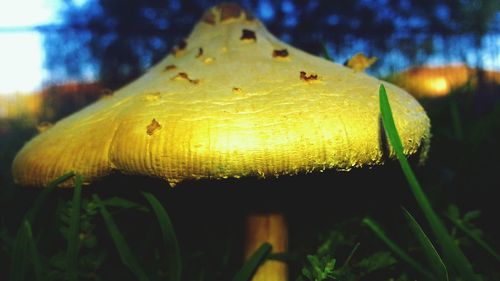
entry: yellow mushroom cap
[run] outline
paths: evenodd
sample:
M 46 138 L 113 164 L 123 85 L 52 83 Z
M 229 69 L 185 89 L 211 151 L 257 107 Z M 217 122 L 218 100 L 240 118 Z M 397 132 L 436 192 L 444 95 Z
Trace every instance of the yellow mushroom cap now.
M 68 171 L 74 171 L 83 175 L 87 183 L 117 171 L 127 174 L 138 174 L 164 178 L 172 185 L 183 180 L 205 178 L 216 179 L 247 176 L 275 176 L 329 169 L 347 170 L 356 167 L 382 164 L 383 156 L 378 91 L 380 80 L 296 49 L 277 39 L 266 30 L 262 23 L 235 4 L 222 4 L 208 10 L 186 40 L 169 55 L 140 78 L 116 92 L 113 96 L 103 99 L 60 121 L 27 143 L 17 155 L 13 164 L 14 180 L 20 185 L 41 186 Z M 430 123 L 425 111 L 415 99 L 398 87 L 385 83 L 398 130 L 407 156 L 414 153 L 429 140 Z

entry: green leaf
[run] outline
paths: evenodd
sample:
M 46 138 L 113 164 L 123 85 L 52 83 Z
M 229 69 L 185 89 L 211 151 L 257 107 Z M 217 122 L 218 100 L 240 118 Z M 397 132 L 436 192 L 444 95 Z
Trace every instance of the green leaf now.
M 24 219 L 28 220 L 32 225 L 35 215 L 39 213 L 41 208 L 43 204 L 46 200 L 47 198 L 58 185 L 68 180 L 73 177 L 75 173 L 71 171 L 54 180 L 47 185 L 47 187 L 42 190 L 36 199 L 33 205 L 27 213 Z
M 481 213 L 481 211 L 479 210 L 473 210 L 475 211 L 470 211 L 465 214 L 463 218 L 463 221 L 466 222 L 471 222 L 471 221 L 476 219 L 480 217 Z
M 24 280 L 26 270 L 28 262 L 28 252 L 27 254 L 28 246 L 28 242 L 29 238 L 27 233 L 26 228 L 23 224 L 18 231 L 16 237 L 14 244 L 11 262 L 10 281 L 20 281 Z
M 495 258 L 497 262 L 500 262 L 500 255 L 487 243 L 478 235 L 473 231 L 470 229 L 461 221 L 450 216 L 448 216 L 448 217 L 453 224 L 470 238 L 474 241 L 482 248 L 493 257 Z
M 390 252 L 384 251 L 379 251 L 359 261 L 355 266 L 362 270 L 363 275 L 369 274 L 374 271 L 388 267 L 394 265 L 397 261 L 391 254 Z
M 121 208 L 122 209 L 133 209 L 146 212 L 149 212 L 149 209 L 140 204 L 118 197 L 112 197 L 112 198 L 104 200 L 102 202 L 105 206 Z
M 28 251 L 30 236 L 26 228 L 25 222 L 27 222 L 30 230 L 36 217 L 47 198 L 54 189 L 60 184 L 74 176 L 74 172 L 69 172 L 56 179 L 49 183 L 47 187 L 42 190 L 36 199 L 32 207 L 28 210 L 23 219 L 23 222 L 18 229 L 14 243 L 12 256 L 10 276 L 10 281 L 19 281 L 24 280 L 28 259 Z
M 325 42 L 321 42 L 321 45 L 323 53 L 323 57 L 328 60 L 333 62 L 333 60 L 329 53 L 327 46 Z
M 67 261 L 67 272 L 68 280 L 73 281 L 78 280 L 78 267 L 77 269 L 78 262 L 77 260 L 79 244 L 78 246 L 79 238 L 80 220 L 81 198 L 83 179 L 82 175 L 76 175 L 75 182 L 75 187 L 73 193 L 71 208 L 69 230 L 68 236 Z
M 342 266 L 344 268 L 348 266 L 352 258 L 360 245 L 359 241 L 358 243 L 355 244 L 355 245 L 349 254 L 344 263 Z
M 413 233 L 416 237 L 419 242 L 422 249 L 428 261 L 430 267 L 438 278 L 438 280 L 449 280 L 447 271 L 446 266 L 428 237 L 413 216 L 403 207 L 403 212 L 408 222 L 410 228 Z
M 406 252 L 387 236 L 381 228 L 376 222 L 369 218 L 364 218 L 362 223 L 368 226 L 380 240 L 382 240 L 399 258 L 405 262 L 410 266 L 418 273 L 424 277 L 425 277 L 425 280 L 436 280 L 435 276 L 410 256 Z
M 261 263 L 265 260 L 267 256 L 270 252 L 272 248 L 271 244 L 267 243 L 263 243 L 252 255 L 245 263 L 242 268 L 238 271 L 233 280 L 234 281 L 246 281 L 250 280 Z
M 35 275 L 36 280 L 39 281 L 43 280 L 42 273 L 42 268 L 40 260 L 40 257 L 37 250 L 35 240 L 34 242 L 31 226 L 29 222 L 28 221 L 24 221 L 24 226 L 27 237 L 28 247 L 30 252 L 30 256 L 33 264 Z
M 456 140 L 460 141 L 460 142 L 464 140 L 464 134 L 461 120 L 460 115 L 459 107 L 458 106 L 455 96 L 452 96 L 450 100 L 450 111 L 452 122 L 452 126 L 454 134 Z
M 393 119 L 392 112 L 385 88 L 381 83 L 379 90 L 379 97 L 382 122 L 390 143 L 394 150 L 409 184 L 412 192 L 419 206 L 422 210 L 428 222 L 442 249 L 446 260 L 453 269 L 460 275 L 462 279 L 469 281 L 478 281 L 479 279 L 476 275 L 470 263 L 463 253 L 454 242 L 447 230 L 433 209 L 429 201 L 423 191 L 404 154 L 402 144 Z
M 97 194 L 93 194 L 93 198 L 96 203 L 97 204 L 101 215 L 116 247 L 120 256 L 122 263 L 130 269 L 132 273 L 136 276 L 139 281 L 148 281 L 149 279 L 144 271 L 140 266 L 137 260 L 131 251 L 125 239 L 122 234 L 118 228 L 111 215 Z
M 147 192 L 143 192 L 143 194 L 149 203 L 151 205 L 159 223 L 163 238 L 167 251 L 167 263 L 165 269 L 167 273 L 167 280 L 180 281 L 181 279 L 182 266 L 179 246 L 174 230 L 173 226 L 169 217 L 167 213 L 161 204 L 152 194 Z

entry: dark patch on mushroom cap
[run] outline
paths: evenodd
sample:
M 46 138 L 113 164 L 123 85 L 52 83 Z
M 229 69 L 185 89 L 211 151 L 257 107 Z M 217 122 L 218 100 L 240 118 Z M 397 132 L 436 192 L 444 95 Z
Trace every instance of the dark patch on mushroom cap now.
M 223 22 L 232 19 L 240 19 L 242 18 L 251 21 L 255 19 L 252 13 L 247 10 L 243 8 L 237 3 L 222 3 L 209 10 L 204 13 L 201 19 L 204 22 L 211 25 L 215 25 L 218 22 Z
M 282 58 L 290 56 L 289 55 L 289 54 L 287 50 L 288 49 L 283 49 L 279 50 L 273 50 L 273 57 L 282 57 Z
M 255 41 L 257 40 L 255 32 L 251 30 L 247 29 L 243 29 L 242 32 L 242 36 L 241 34 L 240 40 L 247 41 L 245 40 Z
M 177 68 L 175 65 L 168 65 L 164 68 L 164 72 L 165 71 L 173 70 Z
M 187 43 L 186 40 L 181 40 L 177 46 L 179 50 L 183 50 L 187 47 Z
M 194 57 L 198 58 L 202 56 L 203 54 L 203 48 L 200 47 L 198 50 L 198 52 L 196 56 Z
M 161 125 L 159 123 L 156 119 L 152 119 L 151 123 L 146 127 L 146 131 L 148 135 L 152 135 L 155 131 L 161 129 Z
M 318 79 L 318 75 L 316 74 L 310 74 L 308 75 L 305 71 L 301 71 L 300 74 L 300 79 L 305 81 L 309 81 L 316 80 Z
M 202 17 L 201 20 L 206 23 L 213 25 L 215 25 L 215 16 L 212 10 L 211 9 L 206 11 L 205 12 Z
M 187 73 L 183 72 L 179 72 L 178 74 L 171 78 L 171 80 L 177 80 L 181 79 L 186 80 L 193 84 L 198 84 L 199 82 L 199 80 L 197 79 L 190 79 Z
M 220 11 L 220 20 L 221 22 L 232 18 L 240 18 L 242 12 L 244 12 L 244 11 L 239 4 L 235 3 L 222 3 L 218 5 L 218 7 Z
M 42 133 L 49 129 L 53 126 L 53 124 L 47 121 L 43 121 L 37 125 L 36 128 L 38 133 Z
M 181 40 L 172 50 L 172 51 L 176 56 L 180 54 L 180 52 L 186 49 L 187 45 L 187 44 L 186 40 Z

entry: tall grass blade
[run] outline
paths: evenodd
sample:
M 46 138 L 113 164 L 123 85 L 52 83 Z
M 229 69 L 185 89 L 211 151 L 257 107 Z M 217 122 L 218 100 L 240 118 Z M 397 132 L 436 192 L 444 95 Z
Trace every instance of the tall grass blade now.
M 29 236 L 23 223 L 17 233 L 16 238 L 14 244 L 11 262 L 10 281 L 20 281 L 24 280 L 28 262 L 28 244 Z
M 23 222 L 18 229 L 14 243 L 12 255 L 10 277 L 10 281 L 19 281 L 24 280 L 28 259 L 29 235 L 26 229 L 24 222 L 28 223 L 31 229 L 36 216 L 39 213 L 42 206 L 52 191 L 60 184 L 74 176 L 74 172 L 69 172 L 65 174 L 49 183 L 47 187 L 43 189 L 37 197 L 32 207 L 28 210 L 23 219 Z
M 381 83 L 379 90 L 379 95 L 380 107 L 383 125 L 387 134 L 389 141 L 393 148 L 399 161 L 404 174 L 406 177 L 412 192 L 418 204 L 422 210 L 434 234 L 443 250 L 444 256 L 446 260 L 455 271 L 458 272 L 462 279 L 469 281 L 474 281 L 479 280 L 474 272 L 470 263 L 463 253 L 453 241 L 447 230 L 433 209 L 429 201 L 424 193 L 403 152 L 403 147 L 393 119 L 392 112 L 385 88 Z
M 322 42 L 321 45 L 323 53 L 323 57 L 328 60 L 331 61 L 333 61 L 333 59 L 330 55 L 328 49 L 328 48 L 325 42 Z
M 43 204 L 46 200 L 47 198 L 58 185 L 68 180 L 73 177 L 75 173 L 71 171 L 54 180 L 47 185 L 47 187 L 42 190 L 35 200 L 34 204 L 33 205 L 27 213 L 25 217 L 25 219 L 29 221 L 32 225 L 35 215 L 38 214 Z
M 181 279 L 182 266 L 179 246 L 174 230 L 173 226 L 169 217 L 167 213 L 161 204 L 152 194 L 147 192 L 143 192 L 143 194 L 149 203 L 151 205 L 156 216 L 162 233 L 163 238 L 167 251 L 167 263 L 165 269 L 167 273 L 167 280 L 176 281 L 180 281 Z
M 452 121 L 452 125 L 455 138 L 459 141 L 463 141 L 464 139 L 464 135 L 462 123 L 461 124 L 460 112 L 455 96 L 452 96 L 450 102 L 450 113 Z
M 28 221 L 24 221 L 24 226 L 27 237 L 27 242 L 31 259 L 33 264 L 34 269 L 35 277 L 37 281 L 42 281 L 43 279 L 42 267 L 41 264 L 40 257 L 37 250 L 35 240 L 34 242 L 31 226 L 29 222 Z
M 121 260 L 123 264 L 129 268 L 139 281 L 149 281 L 148 277 L 144 271 L 140 266 L 137 260 L 131 251 L 127 244 L 125 239 L 118 228 L 111 215 L 102 202 L 97 194 L 93 194 L 93 198 L 98 206 L 101 215 L 117 249 Z
M 380 240 L 382 240 L 399 258 L 405 262 L 410 266 L 419 274 L 427 280 L 437 280 L 435 276 L 410 256 L 400 247 L 393 241 L 390 239 L 376 222 L 369 218 L 364 218 L 362 223 L 368 226 Z
M 67 258 L 66 256 L 67 264 L 67 276 L 69 281 L 74 281 L 78 280 L 78 260 L 77 260 L 79 244 L 80 214 L 81 204 L 81 194 L 82 190 L 83 178 L 81 175 L 76 175 L 71 208 L 69 230 L 68 239 Z
M 429 267 L 433 270 L 434 274 L 438 277 L 438 280 L 449 280 L 447 270 L 445 265 L 432 243 L 421 227 L 412 215 L 403 207 L 403 212 L 408 222 L 409 226 L 411 230 L 418 240 L 420 245 L 423 250 L 425 257 L 427 258 Z
M 111 207 L 115 207 L 121 209 L 127 209 L 141 211 L 145 212 L 149 212 L 150 210 L 144 206 L 135 202 L 119 197 L 113 197 L 102 201 L 105 206 Z
M 479 236 L 470 230 L 460 221 L 449 216 L 447 216 L 453 224 L 463 232 L 470 238 L 474 241 L 487 252 L 496 259 L 497 262 L 500 262 L 500 255 L 487 243 Z
M 342 266 L 344 268 L 346 268 L 349 264 L 355 253 L 359 247 L 360 245 L 359 241 L 358 243 L 355 244 L 355 245 L 349 254 L 344 263 Z
M 242 268 L 238 271 L 233 280 L 234 281 L 246 281 L 250 280 L 261 263 L 265 260 L 267 256 L 270 252 L 272 248 L 271 244 L 267 243 L 263 243 L 252 255 L 245 263 Z

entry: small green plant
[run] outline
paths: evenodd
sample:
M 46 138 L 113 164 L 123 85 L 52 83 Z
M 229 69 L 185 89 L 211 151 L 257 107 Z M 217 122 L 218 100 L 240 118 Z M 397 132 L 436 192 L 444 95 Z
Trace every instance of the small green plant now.
M 301 270 L 301 274 L 296 281 L 327 281 L 331 280 L 354 281 L 363 278 L 371 279 L 370 275 L 382 269 L 387 269 L 392 266 L 397 262 L 390 252 L 386 251 L 378 251 L 368 254 L 364 253 L 364 257 L 360 259 L 358 250 L 361 246 L 361 243 L 356 243 L 352 236 L 344 234 L 342 229 L 336 229 L 331 231 L 325 236 L 321 238 L 322 242 L 317 248 L 315 252 L 306 256 L 306 262 Z M 345 248 L 350 247 L 348 254 L 340 255 L 341 248 Z
M 336 260 L 328 255 L 323 256 L 319 257 L 314 255 L 307 255 L 307 259 L 310 264 L 302 269 L 302 276 L 297 279 L 299 281 L 306 280 L 317 281 L 336 280 L 335 268 Z

